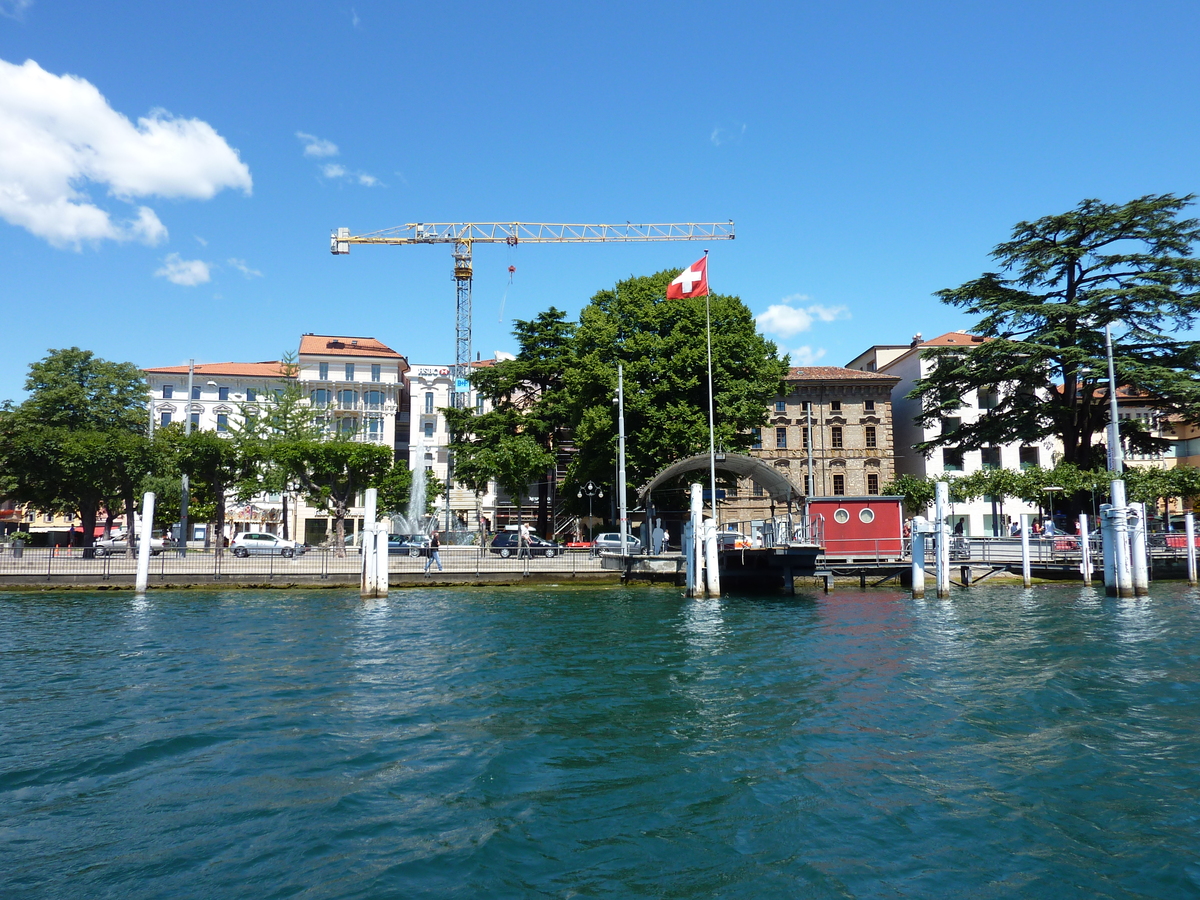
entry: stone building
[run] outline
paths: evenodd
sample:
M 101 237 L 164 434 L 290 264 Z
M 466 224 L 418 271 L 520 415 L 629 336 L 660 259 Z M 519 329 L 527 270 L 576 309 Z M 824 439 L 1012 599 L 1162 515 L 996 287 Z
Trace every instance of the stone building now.
M 800 499 L 806 496 L 858 496 L 878 494 L 894 476 L 891 399 L 891 391 L 899 380 L 896 376 L 831 366 L 792 367 L 784 380 L 785 392 L 776 397 L 769 411 L 767 427 L 755 430 L 756 441 L 749 452 L 786 474 Z M 772 502 L 752 479 L 743 479 L 722 505 L 721 521 L 748 523 L 742 533 L 751 533 L 750 524 L 770 514 Z

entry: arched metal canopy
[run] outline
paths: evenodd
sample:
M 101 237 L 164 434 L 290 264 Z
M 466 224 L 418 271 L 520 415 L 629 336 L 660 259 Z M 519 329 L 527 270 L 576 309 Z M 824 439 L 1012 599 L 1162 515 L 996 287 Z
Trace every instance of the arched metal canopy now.
M 752 477 L 772 499 L 778 502 L 787 502 L 796 492 L 787 477 L 772 466 L 760 459 L 743 455 L 725 453 L 719 454 L 715 462 L 716 469 L 743 477 Z M 704 470 L 709 471 L 710 458 L 708 454 L 701 454 L 675 462 L 662 471 L 649 482 L 638 489 L 639 497 L 644 498 L 661 484 L 686 472 Z

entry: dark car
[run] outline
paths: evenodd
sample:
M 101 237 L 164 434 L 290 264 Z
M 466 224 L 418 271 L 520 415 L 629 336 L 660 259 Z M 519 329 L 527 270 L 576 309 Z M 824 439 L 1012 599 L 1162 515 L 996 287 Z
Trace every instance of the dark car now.
M 491 544 L 490 551 L 499 555 L 503 558 L 517 555 L 520 550 L 518 533 L 506 531 L 496 535 Z M 526 544 L 525 551 L 534 556 L 554 557 L 562 552 L 560 545 L 542 538 L 536 535 L 530 534 Z

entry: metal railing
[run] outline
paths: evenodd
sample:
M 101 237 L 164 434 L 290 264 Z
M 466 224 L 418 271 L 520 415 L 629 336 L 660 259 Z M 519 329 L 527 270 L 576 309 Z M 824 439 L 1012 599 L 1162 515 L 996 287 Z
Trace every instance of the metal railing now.
M 150 558 L 150 579 L 182 581 L 191 576 L 201 580 L 260 578 L 270 581 L 298 577 L 307 580 L 346 579 L 357 577 L 362 565 L 358 548 L 349 548 L 341 558 L 331 549 L 319 548 L 288 559 L 276 554 L 255 554 L 240 559 L 227 550 L 218 555 L 212 550 L 190 549 L 184 558 L 175 551 L 166 551 Z M 22 548 L 19 553 L 0 543 L 0 577 L 18 576 L 24 579 L 69 580 L 131 580 L 136 574 L 136 556 L 85 554 L 85 548 Z M 554 557 L 513 555 L 505 559 L 485 546 L 443 546 L 439 552 L 443 573 L 454 575 L 530 574 L 549 573 L 568 575 L 604 572 L 600 558 L 585 550 L 556 551 Z M 389 553 L 389 572 L 398 575 L 422 575 L 429 561 L 428 557 Z M 430 567 L 431 574 L 439 573 L 436 561 Z

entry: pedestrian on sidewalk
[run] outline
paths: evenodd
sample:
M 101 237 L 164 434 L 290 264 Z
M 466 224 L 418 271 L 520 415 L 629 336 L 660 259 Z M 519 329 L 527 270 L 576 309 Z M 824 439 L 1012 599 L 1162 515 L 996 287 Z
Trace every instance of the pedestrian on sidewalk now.
M 439 571 L 443 571 L 443 567 L 440 560 L 439 547 L 440 545 L 438 531 L 435 529 L 430 536 L 430 543 L 428 547 L 428 558 L 424 572 L 427 574 L 432 563 L 436 561 Z

